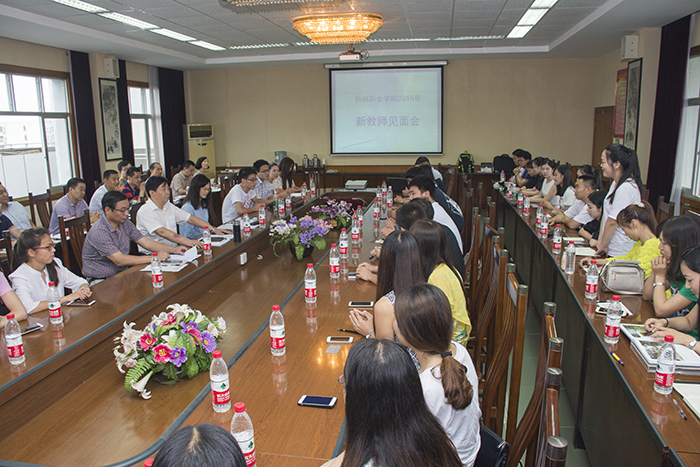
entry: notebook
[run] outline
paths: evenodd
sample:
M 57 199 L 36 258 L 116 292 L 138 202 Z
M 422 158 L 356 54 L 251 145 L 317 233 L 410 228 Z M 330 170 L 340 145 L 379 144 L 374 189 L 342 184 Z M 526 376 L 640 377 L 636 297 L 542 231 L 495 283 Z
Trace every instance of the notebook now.
M 673 387 L 674 391 L 682 398 L 685 403 L 693 412 L 700 419 L 700 383 L 694 383 L 674 382 Z

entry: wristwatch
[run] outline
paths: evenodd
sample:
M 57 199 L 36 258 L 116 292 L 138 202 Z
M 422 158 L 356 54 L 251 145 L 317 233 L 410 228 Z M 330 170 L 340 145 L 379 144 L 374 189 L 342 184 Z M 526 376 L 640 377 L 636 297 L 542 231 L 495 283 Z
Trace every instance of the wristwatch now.
M 654 282 L 653 285 L 653 287 L 656 287 L 657 285 L 661 285 L 665 287 L 665 282 Z
M 695 349 L 694 348 L 698 342 L 696 339 L 694 339 L 689 343 L 688 344 L 688 348 L 693 349 Z

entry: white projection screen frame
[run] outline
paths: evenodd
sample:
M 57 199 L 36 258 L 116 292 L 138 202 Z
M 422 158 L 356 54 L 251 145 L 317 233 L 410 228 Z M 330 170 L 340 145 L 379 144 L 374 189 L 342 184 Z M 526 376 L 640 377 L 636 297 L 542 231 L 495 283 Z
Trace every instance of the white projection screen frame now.
M 331 155 L 397 155 L 416 154 L 435 155 L 442 154 L 443 122 L 442 98 L 443 92 L 443 66 L 425 66 L 417 67 L 353 68 L 330 69 Z

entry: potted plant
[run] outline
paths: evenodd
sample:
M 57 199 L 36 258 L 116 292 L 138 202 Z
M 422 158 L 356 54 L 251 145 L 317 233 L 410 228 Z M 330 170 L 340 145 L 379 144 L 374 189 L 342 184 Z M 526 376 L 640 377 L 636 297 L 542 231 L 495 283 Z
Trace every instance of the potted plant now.
M 279 220 L 272 223 L 270 230 L 270 240 L 276 255 L 275 247 L 279 244 L 288 245 L 293 255 L 300 261 L 303 257 L 308 256 L 312 253 L 314 247 L 322 250 L 326 248 L 326 242 L 324 237 L 331 229 L 330 223 L 323 219 L 313 219 L 311 216 L 307 215 L 299 219 L 293 216 L 288 220 Z

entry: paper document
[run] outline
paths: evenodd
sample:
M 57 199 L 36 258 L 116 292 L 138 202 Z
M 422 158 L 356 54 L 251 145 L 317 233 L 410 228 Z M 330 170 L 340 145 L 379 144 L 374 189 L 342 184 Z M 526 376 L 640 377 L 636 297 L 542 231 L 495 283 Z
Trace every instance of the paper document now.
M 576 250 L 576 256 L 595 256 L 596 250 L 592 248 L 588 247 L 577 247 Z
M 582 243 L 586 243 L 587 242 L 585 238 L 581 237 L 563 237 L 563 239 L 562 239 L 564 244 L 568 244 L 571 240 L 572 241 L 576 244 Z
M 685 383 L 676 381 L 673 385 L 674 390 L 683 400 L 698 418 L 700 418 L 700 384 L 696 383 Z
M 187 266 L 188 262 L 184 261 L 170 262 L 172 261 L 163 261 L 161 264 L 162 272 L 178 272 L 183 269 Z M 151 265 L 149 264 L 140 271 L 151 272 Z
M 171 262 L 175 262 L 180 261 L 190 262 L 198 257 L 197 249 L 194 245 L 193 247 L 186 251 L 184 255 L 175 254 L 171 254 L 169 259 L 167 261 Z

